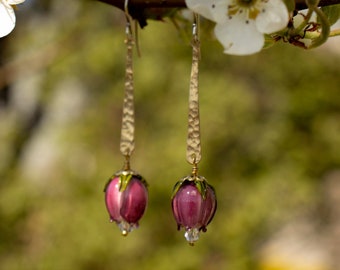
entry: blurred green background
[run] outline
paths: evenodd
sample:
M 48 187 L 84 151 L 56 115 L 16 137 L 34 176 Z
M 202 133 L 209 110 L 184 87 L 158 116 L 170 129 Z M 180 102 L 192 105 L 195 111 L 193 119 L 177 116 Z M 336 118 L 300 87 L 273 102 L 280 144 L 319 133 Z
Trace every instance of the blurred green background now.
M 125 74 L 124 13 L 114 7 L 94 1 L 28 0 L 16 10 L 17 24 L 15 31 L 0 42 L 0 270 L 30 269 L 45 270 L 63 269 L 214 270 L 244 270 L 248 269 L 275 270 L 339 270 L 340 224 L 340 98 L 339 37 L 317 49 L 308 51 L 283 43 L 252 56 L 240 57 L 223 55 L 222 48 L 208 29 L 202 30 L 202 60 L 200 66 L 200 97 L 202 149 L 203 157 L 198 171 L 215 187 L 218 198 L 218 209 L 213 221 L 194 247 L 187 245 L 182 232 L 177 232 L 170 205 L 171 192 L 175 182 L 190 173 L 191 169 L 185 158 L 187 118 L 187 104 L 191 63 L 191 47 L 170 22 L 151 22 L 139 34 L 142 57 L 135 57 L 136 149 L 132 159 L 132 167 L 146 178 L 149 184 L 149 205 L 138 229 L 126 237 L 121 236 L 116 224 L 111 224 L 105 208 L 103 188 L 108 178 L 123 166 L 123 158 L 119 151 L 120 126 Z

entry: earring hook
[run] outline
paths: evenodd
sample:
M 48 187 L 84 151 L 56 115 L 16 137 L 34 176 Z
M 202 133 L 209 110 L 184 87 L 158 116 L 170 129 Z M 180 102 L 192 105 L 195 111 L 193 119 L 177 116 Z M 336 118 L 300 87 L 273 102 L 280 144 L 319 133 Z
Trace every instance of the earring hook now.
M 200 25 L 199 14 L 195 13 L 193 13 L 194 20 L 193 21 L 193 34 L 192 32 L 194 40 L 199 40 L 199 33 Z
M 129 13 L 128 8 L 128 4 L 129 0 L 125 0 L 124 3 L 124 11 L 126 18 L 126 35 L 131 38 L 132 33 L 132 29 L 131 25 L 132 19 L 131 15 Z
M 127 23 L 126 24 L 126 34 L 128 39 L 132 41 L 133 39 L 133 34 L 138 57 L 141 57 L 141 55 L 138 37 L 138 25 L 136 21 L 135 20 L 134 27 L 134 32 L 132 29 L 132 22 L 134 21 L 132 17 L 129 12 L 128 8 L 129 0 L 125 0 L 124 3 L 124 11 L 126 18 Z

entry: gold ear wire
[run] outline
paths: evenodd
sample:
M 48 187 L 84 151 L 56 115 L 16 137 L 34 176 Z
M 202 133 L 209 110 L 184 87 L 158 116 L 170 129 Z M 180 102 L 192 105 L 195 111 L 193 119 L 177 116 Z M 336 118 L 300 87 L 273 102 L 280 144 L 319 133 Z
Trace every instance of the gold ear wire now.
M 131 25 L 133 20 L 130 14 L 129 13 L 128 8 L 128 4 L 129 0 L 125 0 L 124 5 L 124 11 L 126 18 L 126 33 L 127 35 L 131 34 L 132 36 L 132 30 Z
M 126 28 L 126 33 L 127 37 L 133 39 L 132 37 L 134 36 L 135 44 L 138 57 L 141 57 L 138 35 L 138 24 L 136 20 L 135 22 L 130 14 L 128 8 L 128 4 L 129 0 L 125 0 L 124 3 L 124 11 L 126 18 L 127 23 Z M 132 28 L 132 23 L 134 21 L 134 32 Z
M 199 14 L 195 13 L 193 15 L 193 38 L 197 40 L 199 40 L 199 35 L 200 25 Z

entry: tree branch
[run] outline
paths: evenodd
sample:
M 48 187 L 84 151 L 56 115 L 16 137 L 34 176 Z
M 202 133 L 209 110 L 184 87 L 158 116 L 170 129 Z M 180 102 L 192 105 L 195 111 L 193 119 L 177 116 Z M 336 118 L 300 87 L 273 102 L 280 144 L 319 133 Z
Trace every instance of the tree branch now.
M 186 7 L 185 2 L 184 0 L 129 0 L 128 5 L 129 3 L 129 9 L 130 7 L 134 9 L 141 8 L 143 9 L 148 8 L 184 8 Z M 119 8 L 119 9 L 124 10 L 124 0 L 98 0 L 96 1 L 104 2 Z M 331 5 L 340 4 L 340 0 L 320 0 L 319 5 L 320 6 L 327 6 Z M 295 0 L 296 2 L 296 8 L 297 10 L 301 10 L 307 8 L 307 6 L 305 2 L 305 0 Z

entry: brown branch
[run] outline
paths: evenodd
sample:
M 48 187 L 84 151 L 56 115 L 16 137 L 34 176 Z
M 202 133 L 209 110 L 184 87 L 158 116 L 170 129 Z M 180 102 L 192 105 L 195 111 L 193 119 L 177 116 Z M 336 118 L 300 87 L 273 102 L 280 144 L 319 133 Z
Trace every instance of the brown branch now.
M 184 8 L 186 7 L 185 2 L 184 0 L 129 0 L 129 7 L 144 8 L 171 8 L 175 7 L 180 8 Z M 124 10 L 124 0 L 98 0 L 98 1 L 107 3 L 108 4 L 115 6 L 123 10 Z
M 129 0 L 129 8 L 137 9 L 139 8 L 143 9 L 148 8 L 184 8 L 186 7 L 185 2 L 184 0 Z M 124 0 L 98 0 L 96 1 L 104 2 L 124 10 Z M 340 0 L 320 0 L 319 6 L 327 6 L 331 5 L 340 4 Z M 299 10 L 307 8 L 307 6 L 305 2 L 305 0 L 296 0 L 296 9 Z

